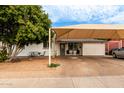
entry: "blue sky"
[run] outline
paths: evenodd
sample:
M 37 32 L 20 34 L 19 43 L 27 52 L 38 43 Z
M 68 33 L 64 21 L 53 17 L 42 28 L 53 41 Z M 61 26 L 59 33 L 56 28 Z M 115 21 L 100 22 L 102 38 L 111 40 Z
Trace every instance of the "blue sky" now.
M 93 5 L 89 5 L 89 6 L 87 5 L 83 6 L 85 5 L 80 6 L 82 5 L 77 6 L 79 5 L 43 5 L 43 9 L 49 14 L 49 17 L 52 21 L 52 25 L 53 27 L 64 26 L 80 24 L 124 24 L 124 5 L 118 5 L 114 6 L 114 5 L 103 6 Z

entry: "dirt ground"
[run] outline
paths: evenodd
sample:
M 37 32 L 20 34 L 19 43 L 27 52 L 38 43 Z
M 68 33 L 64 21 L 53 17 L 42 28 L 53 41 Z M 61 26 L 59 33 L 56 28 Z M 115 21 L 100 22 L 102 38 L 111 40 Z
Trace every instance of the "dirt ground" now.
M 51 77 L 79 77 L 102 76 L 123 76 L 124 74 L 124 59 L 115 59 L 111 57 L 84 57 L 78 56 L 80 57 L 58 57 L 54 59 L 52 59 L 52 62 L 61 64 L 60 65 L 60 66 L 56 68 L 50 68 L 46 65 L 48 65 L 48 57 L 34 58 L 28 59 L 30 58 L 25 59 L 21 59 L 19 62 L 19 60 L 15 62 L 7 63 L 0 63 L 0 78 L 34 78 Z

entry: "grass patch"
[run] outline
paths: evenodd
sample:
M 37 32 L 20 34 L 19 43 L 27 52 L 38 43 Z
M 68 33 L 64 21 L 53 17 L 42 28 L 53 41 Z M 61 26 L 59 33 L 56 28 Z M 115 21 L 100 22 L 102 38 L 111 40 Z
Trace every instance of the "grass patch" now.
M 60 66 L 60 64 L 50 63 L 52 64 L 47 66 L 51 68 L 55 68 L 59 66 Z

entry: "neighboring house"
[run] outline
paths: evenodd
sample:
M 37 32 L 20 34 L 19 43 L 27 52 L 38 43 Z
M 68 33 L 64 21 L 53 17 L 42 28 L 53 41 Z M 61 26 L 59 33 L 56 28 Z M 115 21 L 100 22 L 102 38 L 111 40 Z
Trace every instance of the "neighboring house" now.
M 109 54 L 110 53 L 112 49 L 119 48 L 120 48 L 124 47 L 124 40 L 113 40 L 106 42 L 105 46 L 106 45 L 105 49 L 107 54 Z
M 100 56 L 105 55 L 105 42 L 107 42 L 103 40 L 91 39 L 60 39 L 62 40 L 57 40 L 55 45 L 54 48 L 52 43 L 52 56 L 55 51 L 56 56 L 79 56 L 79 55 L 83 56 L 81 55 L 86 56 Z M 35 51 L 41 52 L 41 53 L 45 52 L 45 56 L 48 56 L 49 52 L 48 49 L 48 45 L 49 44 L 45 45 L 43 43 L 41 44 L 37 44 L 39 45 L 34 44 L 27 46 L 25 46 L 25 49 L 17 56 L 28 56 L 30 52 Z

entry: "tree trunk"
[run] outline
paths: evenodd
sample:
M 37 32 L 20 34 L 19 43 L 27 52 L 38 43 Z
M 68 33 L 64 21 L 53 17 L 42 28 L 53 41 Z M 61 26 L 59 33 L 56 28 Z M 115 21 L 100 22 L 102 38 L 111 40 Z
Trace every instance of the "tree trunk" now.
M 24 49 L 20 47 L 20 44 L 18 44 L 16 45 L 7 46 L 8 54 L 8 58 L 10 58 L 6 61 L 10 61 L 9 62 L 15 59 L 15 57 Z

